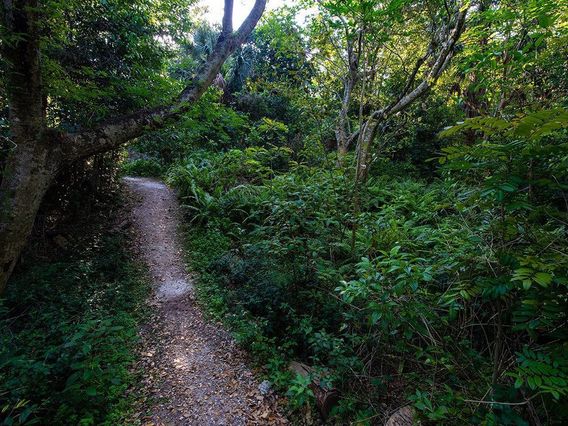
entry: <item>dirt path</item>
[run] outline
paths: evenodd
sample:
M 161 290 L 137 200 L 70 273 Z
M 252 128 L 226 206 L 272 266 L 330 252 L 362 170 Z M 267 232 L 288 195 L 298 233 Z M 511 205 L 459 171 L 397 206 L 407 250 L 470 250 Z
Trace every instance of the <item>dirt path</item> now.
M 144 421 L 146 425 L 252 425 L 263 424 L 278 425 L 287 423 L 277 410 L 276 395 L 261 395 L 258 381 L 246 364 L 246 356 L 236 345 L 230 335 L 219 326 L 207 321 L 193 299 L 193 280 L 185 271 L 181 246 L 177 238 L 177 228 L 179 221 L 179 208 L 174 192 L 159 181 L 143 178 L 124 178 L 127 186 L 134 199 L 132 218 L 142 259 L 147 263 L 155 286 L 154 298 L 151 303 L 155 308 L 155 314 L 146 329 L 142 331 L 143 347 L 142 353 L 145 376 L 141 384 L 148 398 L 153 403 Z

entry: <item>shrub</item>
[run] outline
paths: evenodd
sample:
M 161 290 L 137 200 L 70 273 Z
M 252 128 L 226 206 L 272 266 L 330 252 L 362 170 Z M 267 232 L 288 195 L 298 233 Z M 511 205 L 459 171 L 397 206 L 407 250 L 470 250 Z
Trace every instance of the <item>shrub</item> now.
M 158 160 L 152 159 L 137 159 L 132 161 L 128 161 L 122 164 L 122 174 L 130 176 L 153 177 L 157 177 L 161 176 L 164 172 L 163 167 Z
M 0 303 L 0 417 L 4 424 L 51 424 L 70 425 L 115 424 L 124 420 L 129 408 L 124 399 L 125 392 L 134 379 L 130 370 L 142 304 L 148 288 L 142 271 L 124 252 L 125 241 L 123 234 L 105 235 L 99 228 L 82 234 L 84 244 L 74 250 L 75 254 L 50 262 L 37 262 L 16 273 L 9 285 L 8 298 Z
M 282 146 L 287 142 L 288 128 L 284 123 L 264 117 L 256 123 L 248 137 L 248 143 L 254 146 L 275 147 Z
M 566 263 L 561 254 L 564 245 L 565 213 L 558 206 L 560 188 L 551 176 L 565 177 L 561 165 L 565 154 L 557 140 L 527 148 L 527 158 L 517 157 L 520 144 L 508 141 L 446 151 L 450 157 L 444 178 L 428 183 L 412 177 L 410 165 L 404 177 L 397 166 L 379 167 L 359 193 L 360 213 L 355 209 L 352 175 L 325 162 L 312 166 L 289 162 L 284 172 L 271 169 L 272 150 L 251 149 L 204 155 L 207 166 L 191 158 L 186 169 L 171 169 L 171 178 L 191 211 L 188 218 L 195 222 L 191 234 L 223 236 L 223 249 L 213 250 L 208 238 L 193 241 L 189 253 L 202 277 L 201 298 L 215 316 L 226 321 L 262 364 L 269 365 L 273 380 L 288 388 L 296 403 L 305 403 L 309 397 L 285 372 L 286 360 L 299 359 L 325 373 L 326 380 L 343 391 L 342 403 L 335 413 L 339 422 L 381 415 L 374 408 L 385 402 L 394 406 L 413 404 L 421 418 L 434 422 L 521 424 L 530 416 L 527 400 L 539 416 L 564 417 L 560 407 L 566 396 L 567 373 L 565 351 Z M 533 194 L 529 196 L 531 182 L 518 178 L 527 175 L 527 164 L 533 168 Z M 496 404 L 474 404 L 485 395 Z

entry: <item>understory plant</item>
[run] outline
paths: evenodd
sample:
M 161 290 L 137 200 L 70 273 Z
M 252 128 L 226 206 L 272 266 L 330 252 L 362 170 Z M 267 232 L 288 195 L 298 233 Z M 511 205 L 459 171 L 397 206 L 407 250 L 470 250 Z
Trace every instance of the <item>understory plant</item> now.
M 169 180 L 178 190 L 187 213 L 189 259 L 202 275 L 201 299 L 211 313 L 230 325 L 243 345 L 253 351 L 296 405 L 312 398 L 286 370 L 289 360 L 299 360 L 313 366 L 330 387 L 337 387 L 343 396 L 334 411 L 335 422 L 359 421 L 363 424 L 388 416 L 390 407 L 411 405 L 426 423 L 523 424 L 538 421 L 553 422 L 566 416 L 564 409 L 568 389 L 565 327 L 567 307 L 566 216 L 566 160 L 565 135 L 556 127 L 534 140 L 498 135 L 467 148 L 445 147 L 438 179 L 429 182 L 389 173 L 390 168 L 374 171 L 359 195 L 360 209 L 354 209 L 353 177 L 348 169 L 338 168 L 333 158 L 316 165 L 304 164 L 293 154 L 281 159 L 281 150 L 258 148 L 195 156 L 170 171 Z
M 104 231 L 104 224 L 90 225 L 81 230 L 82 241 L 75 235 L 68 236 L 67 244 L 74 244 L 72 255 L 69 247 L 52 260 L 35 261 L 19 270 L 10 284 L 10 290 L 6 299 L 0 300 L 0 424 L 7 425 L 50 424 L 67 425 L 123 424 L 130 415 L 133 399 L 125 397 L 126 391 L 135 381 L 135 372 L 132 367 L 135 360 L 134 349 L 137 339 L 138 324 L 143 314 L 143 305 L 148 289 L 146 278 L 140 266 L 135 263 L 127 252 L 127 236 L 121 233 Z

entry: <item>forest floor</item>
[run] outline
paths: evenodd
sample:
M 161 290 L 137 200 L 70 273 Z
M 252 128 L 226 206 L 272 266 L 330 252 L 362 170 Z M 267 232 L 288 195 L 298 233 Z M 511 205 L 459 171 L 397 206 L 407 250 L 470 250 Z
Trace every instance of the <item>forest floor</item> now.
M 154 285 L 153 296 L 149 302 L 152 312 L 150 319 L 142 330 L 141 357 L 141 368 L 143 376 L 139 384 L 146 401 L 150 401 L 142 420 L 144 425 L 271 425 L 288 424 L 279 410 L 276 396 L 271 392 L 263 396 L 259 389 L 260 382 L 247 364 L 247 356 L 236 344 L 230 335 L 220 325 L 211 323 L 203 314 L 194 297 L 194 280 L 186 271 L 183 252 L 178 233 L 180 217 L 180 209 L 174 192 L 161 182 L 153 179 L 128 177 L 124 179 L 132 199 L 132 221 L 141 258 L 147 265 Z

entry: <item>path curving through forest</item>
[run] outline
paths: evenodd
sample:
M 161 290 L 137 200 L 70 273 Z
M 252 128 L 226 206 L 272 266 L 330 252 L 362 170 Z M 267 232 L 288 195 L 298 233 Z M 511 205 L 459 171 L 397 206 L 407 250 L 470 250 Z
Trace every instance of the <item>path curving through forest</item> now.
M 262 395 L 258 388 L 260 383 L 246 364 L 246 354 L 238 348 L 229 334 L 218 325 L 207 320 L 194 300 L 194 281 L 186 272 L 181 245 L 177 234 L 180 217 L 179 206 L 174 192 L 163 183 L 154 179 L 126 177 L 124 181 L 133 199 L 132 218 L 136 235 L 136 245 L 139 249 L 141 258 L 148 266 L 154 286 L 154 294 L 150 303 L 153 309 L 153 316 L 142 332 L 142 364 L 144 375 L 140 385 L 149 403 L 143 420 L 145 425 L 279 425 L 288 423 L 278 411 L 275 394 Z

